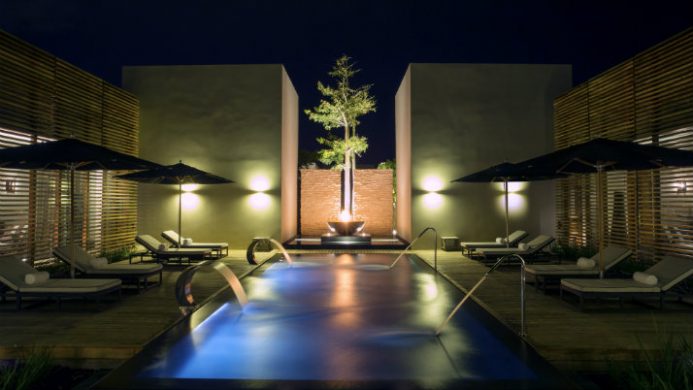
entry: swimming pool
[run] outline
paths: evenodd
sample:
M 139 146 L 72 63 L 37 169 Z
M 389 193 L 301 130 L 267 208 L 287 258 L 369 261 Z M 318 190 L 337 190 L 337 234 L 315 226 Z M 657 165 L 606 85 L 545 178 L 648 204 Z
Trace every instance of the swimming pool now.
M 359 255 L 344 254 L 340 255 L 296 255 L 292 267 L 283 262 L 271 261 L 243 280 L 250 303 L 243 308 L 229 299 L 230 293 L 220 295 L 147 346 L 144 350 L 100 382 L 96 388 L 174 388 L 283 387 L 294 388 L 319 387 L 383 387 L 410 386 L 431 388 L 504 387 L 554 388 L 565 384 L 562 377 L 525 342 L 473 301 L 469 300 L 438 338 L 433 332 L 464 294 L 415 256 L 410 256 L 389 272 L 372 265 L 390 264 L 395 256 L 372 254 Z

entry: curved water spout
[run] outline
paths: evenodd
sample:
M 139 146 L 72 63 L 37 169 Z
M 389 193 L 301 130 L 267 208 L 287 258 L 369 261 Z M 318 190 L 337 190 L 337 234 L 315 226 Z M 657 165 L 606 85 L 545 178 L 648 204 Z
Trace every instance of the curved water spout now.
M 192 294 L 192 280 L 195 273 L 202 268 L 212 268 L 222 275 L 234 293 L 241 307 L 245 306 L 249 302 L 244 289 L 238 278 L 229 267 L 222 262 L 217 260 L 207 260 L 187 268 L 183 271 L 176 281 L 175 292 L 179 307 L 182 313 L 187 315 L 196 309 L 198 305 Z
M 249 263 L 255 265 L 257 264 L 254 254 L 256 248 L 259 243 L 264 241 L 268 241 L 274 245 L 283 255 L 288 264 L 291 266 L 293 262 L 291 257 L 281 243 L 270 237 L 256 237 L 250 244 L 247 249 L 246 258 Z

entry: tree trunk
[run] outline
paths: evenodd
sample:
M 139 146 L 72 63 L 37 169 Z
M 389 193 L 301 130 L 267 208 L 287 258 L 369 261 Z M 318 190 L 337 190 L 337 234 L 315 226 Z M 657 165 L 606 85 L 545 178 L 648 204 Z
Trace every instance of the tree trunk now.
M 352 190 L 351 186 L 352 164 L 350 153 L 347 151 L 345 154 L 345 159 L 343 180 L 344 198 L 344 210 L 348 212 L 350 216 L 352 212 Z

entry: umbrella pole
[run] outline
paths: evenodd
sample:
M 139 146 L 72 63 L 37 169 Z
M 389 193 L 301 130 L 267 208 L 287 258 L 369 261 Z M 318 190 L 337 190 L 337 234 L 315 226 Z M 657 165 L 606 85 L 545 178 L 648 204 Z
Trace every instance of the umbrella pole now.
M 179 182 L 179 200 L 178 221 L 178 247 L 181 248 L 182 246 L 182 232 L 181 228 L 182 214 L 182 184 L 183 183 Z
M 600 279 L 604 278 L 604 262 L 603 253 L 604 245 L 603 247 L 604 229 L 603 206 L 603 191 L 602 187 L 603 179 L 603 166 L 597 166 L 597 217 L 598 233 L 599 267 L 599 271 Z
M 505 218 L 506 240 L 506 248 L 510 248 L 509 241 L 509 215 L 508 184 L 508 179 L 504 177 L 505 203 Z
M 74 259 L 74 220 L 75 210 L 74 199 L 75 201 L 74 187 L 75 167 L 73 163 L 70 166 L 69 188 L 70 194 L 70 218 L 68 226 L 68 233 L 67 242 L 70 249 L 72 258 Z M 75 270 L 74 263 L 70 261 L 70 274 L 71 278 L 75 278 Z

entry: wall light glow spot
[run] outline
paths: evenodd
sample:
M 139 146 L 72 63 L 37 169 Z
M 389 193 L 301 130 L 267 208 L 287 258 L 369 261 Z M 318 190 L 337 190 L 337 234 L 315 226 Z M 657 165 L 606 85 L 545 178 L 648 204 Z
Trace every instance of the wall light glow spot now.
M 186 192 L 181 195 L 182 208 L 186 210 L 195 210 L 199 205 L 201 201 L 201 198 L 197 195 L 193 193 Z
M 527 208 L 527 203 L 526 198 L 524 195 L 512 193 L 508 193 L 508 207 L 509 213 L 514 214 L 520 214 L 526 212 Z M 500 210 L 504 212 L 505 208 L 505 196 L 500 194 L 497 198 L 497 206 Z
M 248 202 L 251 207 L 256 210 L 265 210 L 270 206 L 271 202 L 271 197 L 264 193 L 261 192 L 250 195 Z
M 424 206 L 430 209 L 436 209 L 442 206 L 443 202 L 443 196 L 437 193 L 433 192 L 426 194 L 423 197 Z
M 519 192 L 524 190 L 528 188 L 528 182 L 508 182 L 508 192 L 511 193 Z M 500 191 L 504 192 L 504 183 L 502 182 L 495 182 L 494 185 L 497 190 Z
M 270 188 L 270 182 L 268 178 L 264 176 L 260 175 L 253 177 L 250 182 L 250 186 L 249 186 L 251 190 L 259 192 L 263 192 L 269 190 Z
M 183 184 L 182 187 L 181 187 L 184 192 L 191 192 L 196 191 L 199 187 L 199 185 L 197 184 Z
M 422 187 L 425 191 L 432 192 L 436 192 L 442 190 L 444 186 L 443 180 L 439 177 L 435 176 L 425 176 L 422 182 Z

